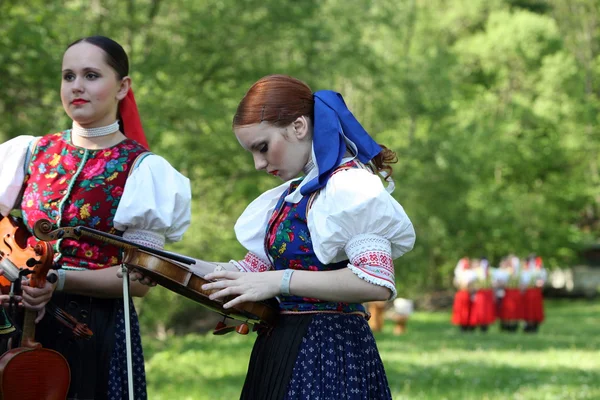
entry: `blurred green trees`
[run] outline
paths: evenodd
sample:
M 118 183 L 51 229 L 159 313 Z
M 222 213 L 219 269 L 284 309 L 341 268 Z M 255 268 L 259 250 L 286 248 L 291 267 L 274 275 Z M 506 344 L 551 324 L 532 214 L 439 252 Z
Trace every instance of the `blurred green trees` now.
M 600 206 L 600 139 L 598 119 L 600 104 L 600 0 L 403 0 L 306 0 L 298 1 L 264 0 L 127 0 L 45 2 L 0 0 L 0 137 L 2 141 L 21 134 L 38 135 L 70 127 L 59 99 L 61 59 L 66 45 L 80 37 L 95 34 L 109 35 L 124 45 L 131 58 L 131 75 L 151 149 L 169 160 L 193 181 L 193 224 L 182 242 L 170 246 L 171 250 L 210 260 L 239 259 L 246 253 L 236 241 L 232 227 L 238 215 L 256 195 L 280 182 L 254 170 L 251 156 L 241 149 L 231 131 L 231 120 L 237 103 L 252 83 L 266 74 L 283 73 L 303 79 L 315 90 L 330 89 L 342 92 L 354 113 L 375 138 L 398 152 L 399 160 L 394 173 L 397 197 L 413 221 L 418 235 L 415 249 L 395 263 L 399 292 L 410 296 L 420 291 L 448 287 L 456 260 L 464 255 L 486 256 L 494 261 L 511 251 L 524 255 L 533 251 L 543 256 L 550 267 L 571 261 L 579 244 L 598 239 Z M 173 319 L 195 305 L 161 289 L 155 289 L 141 304 L 142 321 L 150 326 Z

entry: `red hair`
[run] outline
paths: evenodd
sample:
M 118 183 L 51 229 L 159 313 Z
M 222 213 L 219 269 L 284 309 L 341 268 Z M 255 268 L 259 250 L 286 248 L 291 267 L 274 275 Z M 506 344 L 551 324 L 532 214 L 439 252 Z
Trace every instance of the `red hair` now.
M 265 121 L 279 127 L 287 126 L 299 117 L 306 116 L 313 120 L 314 103 L 312 90 L 308 85 L 297 79 L 283 75 L 270 75 L 260 79 L 250 88 L 239 104 L 233 119 L 233 127 L 245 126 L 259 123 Z
M 279 127 L 286 127 L 299 117 L 305 116 L 314 122 L 314 101 L 312 89 L 305 83 L 298 79 L 284 75 L 269 75 L 262 78 L 252 85 L 240 102 L 232 121 L 233 128 L 261 123 L 265 121 Z M 380 144 L 382 151 L 372 160 L 378 171 L 385 170 L 390 176 L 393 168 L 388 164 L 398 162 L 396 154 L 385 146 Z

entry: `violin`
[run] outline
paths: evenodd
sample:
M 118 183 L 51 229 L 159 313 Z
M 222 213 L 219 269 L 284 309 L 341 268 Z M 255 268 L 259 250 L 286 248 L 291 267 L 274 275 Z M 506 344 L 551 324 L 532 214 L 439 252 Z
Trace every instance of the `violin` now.
M 203 290 L 202 285 L 210 282 L 186 266 L 171 261 L 162 257 L 154 255 L 139 249 L 126 250 L 123 262 L 127 265 L 140 271 L 162 286 L 203 305 L 211 310 L 220 314 L 225 317 L 244 322 L 237 327 L 228 327 L 223 323 L 219 323 L 213 334 L 220 334 L 227 333 L 234 329 L 241 334 L 246 334 L 250 330 L 246 324 L 264 326 L 273 326 L 278 312 L 277 306 L 269 302 L 246 302 L 228 309 L 223 308 L 223 304 L 232 299 L 231 295 L 222 300 L 212 300 L 208 297 L 218 290 Z
M 73 227 L 63 227 L 53 230 L 52 224 L 46 220 L 39 220 L 34 227 L 34 234 L 39 240 L 51 241 L 63 238 L 69 238 L 78 240 L 82 237 L 91 238 L 112 244 L 124 249 L 124 255 L 123 262 L 128 269 L 135 269 L 149 277 L 158 284 L 170 290 L 188 298 L 227 318 L 231 318 L 242 322 L 238 327 L 226 326 L 223 322 L 219 322 L 213 333 L 219 335 L 235 330 L 242 335 L 248 333 L 250 324 L 257 328 L 273 326 L 278 314 L 278 307 L 275 301 L 246 302 L 228 309 L 223 308 L 224 304 L 229 301 L 232 297 L 212 301 L 208 296 L 217 290 L 202 290 L 202 285 L 210 282 L 188 266 L 195 264 L 195 260 L 185 256 L 136 244 L 114 235 L 83 226 Z
M 39 257 L 33 248 L 27 244 L 28 239 L 31 235 L 22 222 L 13 216 L 8 216 L 0 220 L 0 268 L 4 273 L 0 278 L 0 291 L 5 294 L 9 293 L 11 289 L 11 284 L 27 274 L 31 269 L 39 261 Z M 75 338 L 89 339 L 93 334 L 86 324 L 80 322 L 65 311 L 49 302 L 46 307 L 46 312 L 53 316 L 73 333 Z
M 70 383 L 70 369 L 67 361 L 61 354 L 53 350 L 42 348 L 40 343 L 35 342 L 35 320 L 37 313 L 26 308 L 22 330 L 21 347 L 12 349 L 4 353 L 0 358 L 0 400 L 62 400 L 66 399 Z M 54 252 L 51 245 L 46 242 L 39 242 L 34 248 L 26 245 L 26 235 L 17 228 L 14 235 L 6 234 L 2 237 L 2 244 L 0 252 L 3 264 L 19 269 L 18 265 L 26 265 L 32 269 L 29 275 L 30 286 L 40 288 L 45 286 L 48 271 L 52 268 Z M 10 216 L 0 221 L 4 224 L 18 225 Z
M 5 294 L 9 292 L 12 283 L 21 277 L 21 270 L 25 267 L 29 268 L 28 264 L 33 262 L 28 260 L 35 260 L 40 257 L 35 253 L 34 249 L 27 245 L 27 241 L 30 235 L 25 226 L 20 223 L 17 219 L 9 215 L 9 216 L 0 219 L 0 267 L 3 271 L 4 275 L 0 277 L 0 290 Z

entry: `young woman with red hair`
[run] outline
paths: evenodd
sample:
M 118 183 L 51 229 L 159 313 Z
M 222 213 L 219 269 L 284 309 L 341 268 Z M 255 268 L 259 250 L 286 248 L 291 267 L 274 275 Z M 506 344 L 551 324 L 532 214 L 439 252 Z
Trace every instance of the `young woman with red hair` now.
M 412 249 L 415 239 L 413 226 L 400 204 L 390 195 L 393 185 L 390 163 L 396 161 L 395 153 L 374 141 L 349 111 L 340 94 L 329 91 L 313 92 L 305 83 L 292 77 L 273 75 L 262 78 L 252 86 L 241 101 L 233 120 L 233 130 L 242 147 L 252 154 L 256 168 L 282 179 L 285 183 L 264 193 L 250 204 L 236 223 L 235 230 L 239 241 L 249 251 L 244 260 L 222 263 L 205 277 L 215 281 L 204 285 L 204 290 L 215 289 L 212 299 L 234 296 L 225 306 L 278 297 L 281 318 L 271 331 L 259 333 L 252 354 L 241 399 L 301 399 L 305 398 L 342 399 L 390 399 L 391 395 L 384 369 L 373 335 L 367 323 L 363 302 L 393 299 L 396 295 L 393 260 Z M 205 273 L 215 268 L 208 263 L 198 263 Z

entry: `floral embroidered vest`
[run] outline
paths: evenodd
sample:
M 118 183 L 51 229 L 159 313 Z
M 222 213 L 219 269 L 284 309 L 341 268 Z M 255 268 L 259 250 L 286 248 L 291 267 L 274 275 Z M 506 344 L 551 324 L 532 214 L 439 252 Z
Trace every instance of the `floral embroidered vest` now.
M 307 215 L 310 196 L 305 196 L 296 204 L 285 202 L 285 197 L 296 189 L 303 179 L 291 183 L 288 190 L 282 194 L 267 225 L 267 233 L 265 239 L 265 249 L 275 269 L 280 270 L 288 269 L 318 271 L 327 271 L 347 268 L 348 260 L 330 264 L 324 264 L 320 262 L 314 251 L 307 223 Z M 281 296 L 280 309 L 288 311 L 332 311 L 347 312 L 358 311 L 365 312 L 363 304 L 357 303 L 326 302 L 317 299 L 294 296 Z M 356 164 L 350 163 L 347 165 L 351 167 Z
M 44 136 L 39 140 L 29 163 L 21 207 L 25 223 L 32 232 L 36 221 L 43 218 L 51 221 L 57 226 L 73 226 L 82 225 L 98 230 L 119 235 L 112 224 L 129 173 L 138 156 L 148 151 L 134 141 L 128 139 L 110 148 L 97 150 L 89 150 L 71 145 L 71 130 L 63 132 Z M 120 263 L 120 250 L 114 246 L 88 238 L 84 241 L 65 239 L 54 242 L 55 251 L 59 254 L 60 263 L 67 268 L 101 269 Z M 29 245 L 34 245 L 37 240 L 31 236 Z

